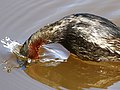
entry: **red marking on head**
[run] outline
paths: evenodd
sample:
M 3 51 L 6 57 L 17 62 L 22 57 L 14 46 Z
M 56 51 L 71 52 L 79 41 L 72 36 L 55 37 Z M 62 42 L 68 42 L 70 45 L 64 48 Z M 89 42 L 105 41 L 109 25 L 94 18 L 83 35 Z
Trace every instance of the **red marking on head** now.
M 30 44 L 28 48 L 28 57 L 32 59 L 39 59 L 39 47 L 43 45 L 43 43 L 44 45 L 46 41 L 40 38 L 35 40 L 31 43 Z

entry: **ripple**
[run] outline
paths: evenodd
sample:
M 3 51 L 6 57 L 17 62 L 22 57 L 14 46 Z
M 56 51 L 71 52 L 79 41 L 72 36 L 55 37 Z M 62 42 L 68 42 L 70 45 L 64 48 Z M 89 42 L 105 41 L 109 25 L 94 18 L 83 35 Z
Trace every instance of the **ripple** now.
M 1 0 L 0 7 L 0 32 L 1 30 L 0 36 L 0 40 L 6 36 L 7 36 L 22 43 L 34 32 L 38 30 L 41 26 L 42 27 L 47 24 L 56 21 L 69 14 L 81 12 L 85 12 L 97 14 L 112 20 L 114 22 L 118 25 L 120 26 L 120 20 L 119 22 L 120 16 L 119 18 L 120 13 L 119 4 L 120 6 L 120 1 L 112 0 L 107 1 L 103 0 L 98 1 L 94 0 L 76 0 L 72 1 L 68 0 L 51 0 L 53 1 L 47 0 Z M 11 73 L 9 74 L 5 72 L 3 72 L 0 68 L 0 86 L 2 90 L 28 90 L 26 89 L 33 90 L 54 90 L 54 89 L 31 78 L 24 72 L 21 70 L 15 70 Z M 12 56 L 3 48 L 1 44 L 0 45 L 0 61 L 4 60 L 3 59 L 15 60 L 17 59 L 13 56 Z M 85 67 L 80 64 L 82 67 L 83 68 L 78 68 L 77 64 L 74 66 L 75 64 L 72 66 L 77 67 L 77 69 L 70 68 L 74 71 L 78 74 L 78 73 L 84 76 L 86 74 L 84 73 L 81 74 L 81 71 L 77 72 L 77 70 L 83 69 L 83 72 L 88 69 L 92 71 L 91 69 Z M 55 80 L 59 83 L 60 80 L 63 79 L 64 75 L 60 73 L 60 74 L 51 70 L 51 69 L 47 71 L 49 72 L 57 73 L 57 76 L 53 75 L 55 76 Z M 120 83 L 116 81 L 113 86 L 107 87 L 111 90 L 113 90 L 117 88 L 118 87 L 119 88 Z M 101 71 L 101 69 L 97 72 L 94 71 L 93 73 L 98 73 L 94 75 L 96 75 L 104 72 L 107 73 L 106 69 Z M 112 75 L 112 69 L 109 75 L 108 73 L 108 76 Z M 49 77 L 50 76 L 49 73 L 42 71 L 45 73 L 47 73 Z M 80 78 L 80 76 L 78 75 L 76 75 L 76 77 Z M 68 70 L 70 72 L 67 68 L 64 69 Z M 71 76 L 73 75 L 75 74 L 71 74 Z M 100 76 L 104 76 L 103 74 Z M 117 79 L 120 77 L 116 77 Z M 63 73 L 65 72 L 60 71 Z M 44 68 L 43 68 L 43 69 L 47 70 Z M 39 72 L 43 72 L 41 71 L 39 71 Z M 90 74 L 90 72 L 87 73 Z M 77 78 L 76 81 L 78 81 Z M 74 63 L 70 64 L 71 65 Z M 59 69 L 61 70 L 58 66 Z

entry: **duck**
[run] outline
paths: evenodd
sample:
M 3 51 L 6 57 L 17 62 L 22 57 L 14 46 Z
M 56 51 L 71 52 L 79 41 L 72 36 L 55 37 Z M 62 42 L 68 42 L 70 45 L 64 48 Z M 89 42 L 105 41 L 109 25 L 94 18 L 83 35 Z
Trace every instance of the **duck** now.
M 109 20 L 103 17 L 97 15 L 86 13 L 76 13 L 78 14 L 73 14 L 66 16 L 61 19 L 54 22 L 55 23 L 48 24 L 41 28 L 36 32 L 31 35 L 24 43 L 20 49 L 20 54 L 31 59 L 39 59 L 40 57 L 40 47 L 43 45 L 54 43 L 59 43 L 71 53 L 76 55 L 76 56 L 82 60 L 93 61 L 120 61 L 120 28 Z

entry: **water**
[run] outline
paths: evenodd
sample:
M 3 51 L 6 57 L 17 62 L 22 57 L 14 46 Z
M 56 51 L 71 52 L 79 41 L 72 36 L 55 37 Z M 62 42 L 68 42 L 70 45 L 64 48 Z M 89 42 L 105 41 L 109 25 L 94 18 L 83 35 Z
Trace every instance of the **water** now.
M 120 78 L 119 63 L 108 63 L 84 62 L 76 58 L 75 56 L 71 55 L 67 63 L 63 63 L 61 64 L 56 67 L 45 67 L 41 64 L 34 64 L 29 67 L 26 71 L 26 73 L 21 70 L 17 69 L 13 70 L 12 73 L 8 74 L 7 73 L 0 70 L 0 86 L 2 90 L 27 90 L 25 89 L 34 90 L 54 90 L 54 88 L 59 88 L 63 89 L 68 88 L 74 90 L 80 90 L 80 88 L 85 88 L 86 90 L 90 89 L 91 90 L 97 90 L 101 89 L 106 88 L 109 90 L 119 90 L 120 88 Z M 38 0 L 40 1 L 32 0 L 1 0 L 0 3 L 0 32 L 1 30 L 0 36 L 0 40 L 7 36 L 19 42 L 19 43 L 23 43 L 32 33 L 38 30 L 45 25 L 53 22 L 60 19 L 65 16 L 73 13 L 84 12 L 95 14 L 107 18 L 119 26 L 120 26 L 119 15 L 120 15 L 120 11 L 119 4 L 120 6 L 120 1 L 116 0 L 111 0 L 107 1 L 103 0 L 96 1 L 96 0 L 54 0 L 51 1 L 47 0 Z M 7 49 L 3 48 L 2 44 L 0 44 L 0 61 L 7 60 L 16 60 L 15 56 L 11 55 L 11 53 L 9 53 Z M 28 77 L 29 74 L 32 78 Z

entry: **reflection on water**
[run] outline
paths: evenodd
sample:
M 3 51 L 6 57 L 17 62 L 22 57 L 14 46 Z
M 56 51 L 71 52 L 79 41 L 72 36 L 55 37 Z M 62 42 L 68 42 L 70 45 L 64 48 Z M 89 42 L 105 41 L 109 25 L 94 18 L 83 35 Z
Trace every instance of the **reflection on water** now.
M 51 0 L 53 1 L 47 0 L 1 0 L 0 3 L 0 40 L 7 36 L 21 43 L 22 43 L 34 32 L 45 25 L 53 22 L 60 19 L 65 16 L 73 13 L 84 12 L 91 13 L 108 18 L 119 26 L 120 26 L 120 1 L 118 0 Z M 40 82 L 44 83 L 53 87 L 60 88 L 64 87 L 65 88 L 69 88 L 73 90 L 75 90 L 79 88 L 87 88 L 91 87 L 106 88 L 110 85 L 113 89 L 111 90 L 119 90 L 120 83 L 119 82 L 115 85 L 116 81 L 120 81 L 119 62 L 115 63 L 111 62 L 87 62 L 77 59 L 75 56 L 71 55 L 68 61 L 69 62 L 64 62 L 61 64 L 55 67 L 46 67 L 42 64 L 44 63 L 34 64 L 32 65 L 28 68 L 27 68 L 25 72 L 33 78 L 39 81 Z M 38 83 L 33 80 L 29 78 L 21 71 L 13 73 L 13 72 L 7 76 L 7 74 L 0 71 L 0 86 L 2 90 L 10 90 L 8 89 L 15 90 L 27 90 L 25 89 L 32 90 L 38 90 L 42 88 L 41 90 L 51 90 L 54 88 L 45 88 L 48 87 L 40 83 Z M 4 59 L 1 57 L 10 57 L 1 44 L 0 45 L 0 62 Z M 13 56 L 12 58 L 9 58 L 9 60 L 13 60 Z M 13 83 L 10 83 L 12 79 Z M 14 59 L 15 61 L 15 56 Z
M 80 90 L 82 88 L 88 88 L 92 87 L 101 88 L 106 88 L 111 85 L 115 82 L 120 80 L 120 72 L 119 67 L 120 69 L 120 63 L 114 62 L 97 62 L 83 61 L 79 59 L 74 55 L 71 55 L 67 62 L 61 64 L 55 67 L 46 67 L 40 63 L 34 64 L 27 68 L 25 72 L 33 78 L 41 82 L 51 86 L 55 88 L 60 88 L 62 87 L 73 90 Z

